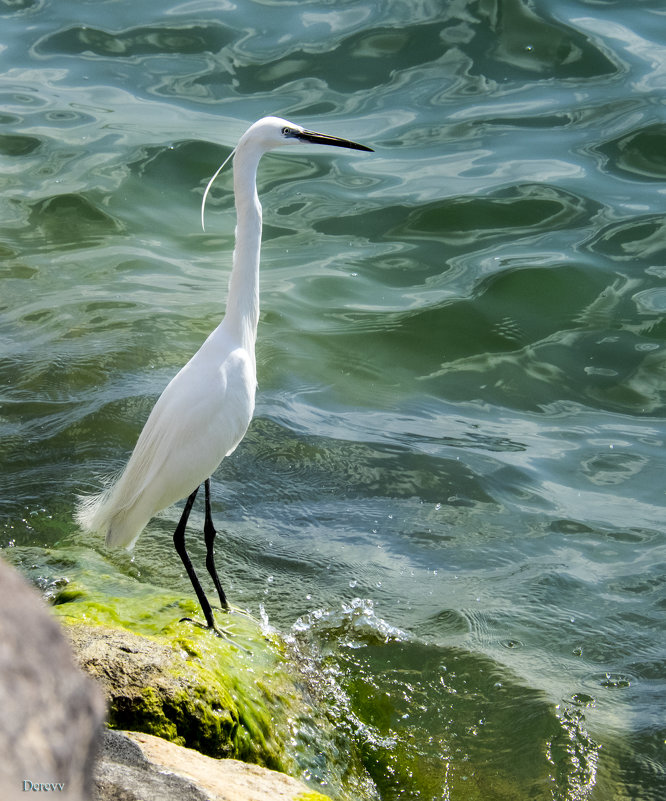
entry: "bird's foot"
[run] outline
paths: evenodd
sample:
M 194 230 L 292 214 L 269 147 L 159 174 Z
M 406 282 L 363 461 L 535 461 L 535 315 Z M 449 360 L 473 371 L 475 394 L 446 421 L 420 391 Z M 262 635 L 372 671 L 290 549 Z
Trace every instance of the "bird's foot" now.
M 218 627 L 214 622 L 212 624 L 208 623 L 203 623 L 188 617 L 182 617 L 179 622 L 188 622 L 200 628 L 214 631 L 219 636 L 228 638 L 232 636 L 232 633 L 227 629 Z
M 178 622 L 188 622 L 200 628 L 213 631 L 217 636 L 226 640 L 235 647 L 249 654 L 251 653 L 251 651 L 233 640 L 233 633 L 227 629 L 217 626 L 214 622 L 212 625 L 203 623 L 188 617 L 184 617 Z

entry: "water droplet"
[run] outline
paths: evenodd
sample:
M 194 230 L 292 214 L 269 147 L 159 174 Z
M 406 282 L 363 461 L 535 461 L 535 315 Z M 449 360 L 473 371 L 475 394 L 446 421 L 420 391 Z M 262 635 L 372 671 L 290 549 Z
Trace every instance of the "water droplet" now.
M 608 671 L 600 682 L 601 686 L 611 689 L 627 688 L 631 686 L 631 681 L 629 677 L 624 675 L 608 673 Z
M 575 693 L 571 699 L 573 704 L 580 707 L 593 707 L 595 704 L 595 699 L 591 696 L 584 693 Z

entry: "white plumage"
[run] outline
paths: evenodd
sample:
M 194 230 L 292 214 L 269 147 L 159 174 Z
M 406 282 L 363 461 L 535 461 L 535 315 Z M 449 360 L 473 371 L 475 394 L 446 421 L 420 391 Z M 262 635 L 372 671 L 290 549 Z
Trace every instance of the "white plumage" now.
M 202 483 L 206 482 L 206 541 L 208 553 L 207 566 L 216 583 L 222 606 L 226 608 L 226 601 L 214 567 L 212 547 L 215 532 L 210 519 L 208 479 L 223 459 L 235 449 L 242 439 L 253 416 L 256 385 L 255 345 L 259 312 L 259 276 L 262 212 L 256 189 L 256 173 L 261 156 L 273 148 L 307 142 L 364 150 L 371 149 L 346 140 L 315 133 L 276 117 L 266 117 L 253 124 L 241 138 L 234 152 L 234 187 L 237 216 L 236 239 L 225 317 L 201 347 L 165 388 L 148 418 L 125 469 L 111 486 L 99 494 L 80 498 L 75 518 L 83 530 L 104 533 L 106 545 L 132 547 L 146 524 L 156 513 L 185 497 L 189 500 L 173 539 L 206 614 L 208 625 L 214 628 L 212 613 L 184 549 L 184 529 L 195 492 Z M 206 189 L 204 200 L 217 172 Z
M 147 523 L 155 514 L 190 494 L 212 474 L 225 456 L 233 452 L 243 437 L 252 418 L 256 383 L 254 353 L 243 348 L 225 332 L 224 321 L 209 337 L 200 349 L 169 383 L 154 406 L 124 470 L 113 486 L 98 495 L 82 499 L 77 512 L 77 521 L 84 530 L 103 532 L 108 546 L 132 546 Z

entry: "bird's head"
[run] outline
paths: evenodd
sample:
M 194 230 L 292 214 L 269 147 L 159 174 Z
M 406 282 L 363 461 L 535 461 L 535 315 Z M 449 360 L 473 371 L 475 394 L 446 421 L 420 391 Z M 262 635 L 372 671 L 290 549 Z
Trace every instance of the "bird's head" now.
M 257 121 L 248 129 L 239 142 L 239 146 L 244 142 L 256 144 L 264 150 L 269 150 L 283 146 L 298 144 L 318 144 L 372 152 L 371 148 L 346 139 L 319 133 L 305 129 L 301 126 L 278 117 L 268 116 Z
M 201 219 L 202 229 L 205 230 L 204 219 L 205 205 L 210 188 L 222 169 L 235 153 L 246 152 L 253 153 L 257 163 L 262 154 L 275 148 L 297 144 L 312 144 L 325 145 L 372 152 L 371 148 L 346 139 L 319 133 L 305 129 L 301 126 L 278 117 L 269 116 L 260 119 L 247 129 L 234 149 L 209 181 L 203 195 L 201 209 Z

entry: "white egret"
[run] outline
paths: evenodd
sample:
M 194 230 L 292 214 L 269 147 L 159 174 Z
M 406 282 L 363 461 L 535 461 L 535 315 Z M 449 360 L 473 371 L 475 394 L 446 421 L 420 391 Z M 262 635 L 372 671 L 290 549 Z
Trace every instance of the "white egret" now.
M 157 513 L 181 499 L 188 498 L 173 537 L 175 547 L 187 571 L 209 627 L 217 631 L 211 608 L 185 548 L 185 526 L 199 487 L 205 483 L 205 512 L 204 535 L 207 553 L 206 566 L 214 582 L 223 609 L 230 609 L 215 566 L 213 546 L 216 533 L 211 516 L 209 479 L 224 457 L 232 453 L 245 435 L 254 411 L 256 383 L 255 346 L 259 313 L 259 277 L 262 213 L 256 186 L 256 172 L 262 155 L 276 147 L 310 143 L 367 151 L 372 149 L 338 137 L 316 133 L 277 117 L 266 117 L 253 124 L 242 136 L 233 152 L 234 186 L 237 220 L 235 242 L 225 316 L 201 347 L 165 388 L 148 418 L 128 462 L 116 481 L 100 494 L 80 498 L 75 518 L 84 531 L 104 533 L 106 545 L 132 547 L 149 520 Z M 206 188 L 202 203 L 202 220 L 207 193 L 219 170 Z

